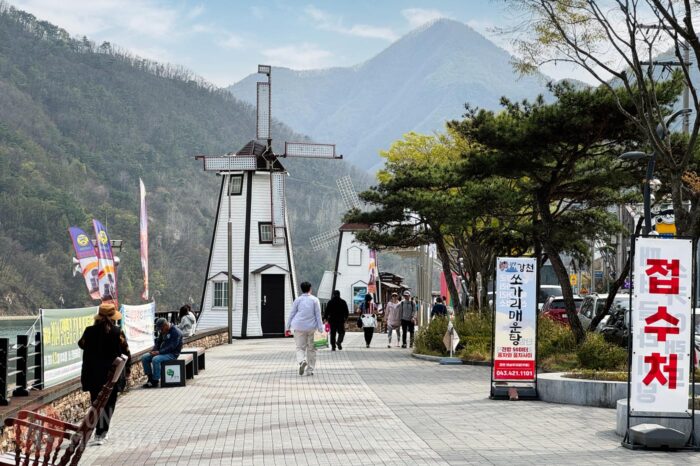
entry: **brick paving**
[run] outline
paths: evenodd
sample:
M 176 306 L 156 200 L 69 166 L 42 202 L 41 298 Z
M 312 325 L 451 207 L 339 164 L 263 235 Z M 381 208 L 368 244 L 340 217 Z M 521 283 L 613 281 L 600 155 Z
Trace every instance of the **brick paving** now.
M 134 390 L 119 400 L 107 445 L 88 447 L 80 464 L 191 464 L 214 465 L 243 464 L 295 465 L 334 464 L 340 465 L 413 464 L 674 464 L 700 463 L 700 454 L 630 451 L 622 448 L 614 432 L 615 410 L 561 405 L 529 401 L 493 401 L 488 399 L 489 368 L 470 366 L 442 366 L 410 357 L 408 350 L 386 348 L 385 335 L 375 335 L 374 348 L 365 349 L 361 334 L 348 332 L 343 352 L 321 351 L 314 377 L 298 377 L 291 339 L 247 340 L 207 351 L 207 369 L 182 388 Z

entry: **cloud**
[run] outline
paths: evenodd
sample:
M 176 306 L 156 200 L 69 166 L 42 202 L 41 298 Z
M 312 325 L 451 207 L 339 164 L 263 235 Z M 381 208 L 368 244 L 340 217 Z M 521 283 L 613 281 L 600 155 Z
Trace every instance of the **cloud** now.
M 412 29 L 432 21 L 442 18 L 448 18 L 451 16 L 444 13 L 439 10 L 435 9 L 409 8 L 401 11 L 402 16 L 407 20 Z
M 279 47 L 265 49 L 260 51 L 270 65 L 292 68 L 297 70 L 322 68 L 329 65 L 329 59 L 333 57 L 332 53 L 313 44 L 308 43 L 292 44 Z
M 182 18 L 188 16 L 186 11 L 164 6 L 161 2 L 132 0 L 104 0 L 100 1 L 88 0 L 13 0 L 13 5 L 18 8 L 29 12 L 42 19 L 58 25 L 75 35 L 88 35 L 120 33 L 126 35 L 136 35 L 153 39 L 160 39 L 169 37 L 177 33 L 179 24 Z
M 315 22 L 317 28 L 323 30 L 335 32 L 345 35 L 358 37 L 379 39 L 391 42 L 397 40 L 399 36 L 390 28 L 360 24 L 356 24 L 349 27 L 345 26 L 341 17 L 333 15 L 318 8 L 312 5 L 305 7 L 305 13 L 311 20 Z
M 221 47 L 229 49 L 239 49 L 243 47 L 243 40 L 238 36 L 230 33 L 226 33 L 222 39 L 216 43 Z

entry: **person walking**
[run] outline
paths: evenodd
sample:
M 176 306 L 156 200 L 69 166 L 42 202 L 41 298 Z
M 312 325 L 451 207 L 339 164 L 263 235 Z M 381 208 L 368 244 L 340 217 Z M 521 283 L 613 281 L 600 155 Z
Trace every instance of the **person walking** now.
M 391 296 L 391 299 L 386 308 L 386 315 L 388 339 L 388 348 L 391 348 L 392 338 L 392 334 L 395 330 L 396 334 L 397 347 L 400 343 L 401 327 L 401 312 L 399 308 L 400 303 L 398 299 L 398 295 L 395 291 Z
M 349 315 L 349 309 L 346 301 L 341 298 L 339 290 L 334 290 L 331 298 L 327 304 L 325 309 L 324 320 L 330 324 L 330 340 L 332 348 L 332 352 L 336 350 L 336 345 L 338 350 L 342 350 L 342 343 L 344 339 L 345 331 L 345 323 Z
M 180 308 L 179 313 L 179 322 L 177 327 L 182 333 L 183 337 L 189 337 L 194 335 L 196 330 L 196 318 L 189 304 L 185 304 Z
M 432 308 L 431 313 L 431 319 L 438 317 L 446 317 L 448 313 L 447 308 L 443 303 L 443 298 L 437 297 L 435 303 Z
M 407 333 L 410 333 L 410 348 L 413 348 L 414 339 L 415 321 L 417 313 L 416 303 L 412 301 L 410 292 L 407 290 L 403 292 L 404 300 L 400 303 L 402 336 L 402 348 L 406 348 L 407 338 Z
M 130 356 L 126 339 L 116 321 L 120 320 L 122 316 L 113 303 L 102 303 L 94 319 L 94 325 L 85 328 L 83 335 L 78 342 L 78 346 L 83 350 L 83 360 L 81 372 L 81 382 L 82 390 L 90 393 L 91 402 L 94 403 L 103 387 L 107 383 L 108 374 L 115 359 L 123 354 Z M 90 445 L 102 445 L 107 439 L 111 418 L 114 413 L 118 392 L 123 389 L 125 384 L 116 384 L 103 411 L 99 414 L 94 438 Z M 120 380 L 127 380 L 124 372 Z M 125 367 L 124 371 L 130 370 Z
M 369 348 L 371 343 L 377 322 L 376 315 L 376 306 L 373 302 L 373 298 L 371 294 L 367 293 L 365 296 L 364 301 L 360 304 L 361 320 L 366 344 L 366 348 Z
M 320 302 L 316 297 L 311 294 L 312 290 L 312 286 L 308 281 L 301 284 L 302 295 L 296 298 L 293 303 L 291 313 L 285 329 L 287 335 L 293 329 L 296 348 L 296 354 L 299 376 L 303 375 L 308 368 L 307 375 L 312 377 L 315 367 L 317 350 L 314 345 L 314 337 L 315 331 L 323 332 L 325 329 L 321 316 Z

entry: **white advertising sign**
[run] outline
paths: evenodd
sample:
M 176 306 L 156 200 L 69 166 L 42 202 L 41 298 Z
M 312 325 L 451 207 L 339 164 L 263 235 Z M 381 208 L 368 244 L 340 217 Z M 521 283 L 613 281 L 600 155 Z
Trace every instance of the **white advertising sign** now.
M 165 384 L 179 384 L 182 380 L 181 375 L 181 370 L 180 366 L 174 365 L 168 365 L 165 369 Z
M 143 350 L 149 349 L 154 346 L 155 301 L 150 303 L 141 305 L 122 305 L 123 322 L 122 326 L 128 342 L 131 353 L 135 354 Z
M 536 260 L 531 258 L 520 258 L 502 257 L 497 259 L 495 307 L 495 320 L 493 381 L 535 382 L 536 378 L 536 319 L 537 305 L 536 282 L 537 277 Z
M 630 412 L 688 413 L 688 405 L 691 352 L 690 340 L 692 320 L 692 271 L 693 249 L 691 240 L 658 238 L 637 238 L 635 244 L 633 294 L 631 325 L 633 339 L 631 373 Z

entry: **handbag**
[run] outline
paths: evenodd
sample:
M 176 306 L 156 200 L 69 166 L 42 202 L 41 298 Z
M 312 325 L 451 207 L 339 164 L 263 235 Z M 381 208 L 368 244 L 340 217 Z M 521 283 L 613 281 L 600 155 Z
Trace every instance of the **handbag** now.
M 362 326 L 366 328 L 374 328 L 376 325 L 376 320 L 373 314 L 365 314 L 360 317 L 360 318 L 362 322 Z

